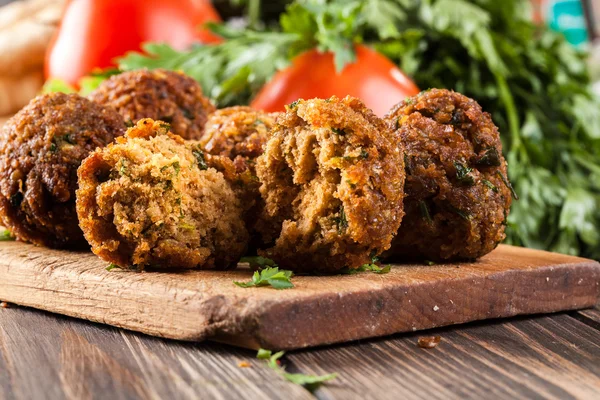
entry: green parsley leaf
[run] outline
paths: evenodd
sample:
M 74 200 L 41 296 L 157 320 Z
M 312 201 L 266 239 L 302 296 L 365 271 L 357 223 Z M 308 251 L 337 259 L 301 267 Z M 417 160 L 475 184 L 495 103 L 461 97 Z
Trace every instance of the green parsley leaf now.
M 454 166 L 456 170 L 456 178 L 460 185 L 471 186 L 475 184 L 474 178 L 471 174 L 473 169 L 462 164 L 458 162 L 454 162 Z
M 276 289 L 287 289 L 295 287 L 290 280 L 293 275 L 292 271 L 285 270 L 281 270 L 277 267 L 268 267 L 259 271 L 255 271 L 250 282 L 242 282 L 234 281 L 234 284 L 240 287 L 246 288 L 264 286 L 271 286 Z
M 432 223 L 433 221 L 430 213 L 429 208 L 426 202 L 422 200 L 423 201 L 419 201 L 419 207 L 421 214 L 422 218 L 425 219 L 428 223 Z
M 15 239 L 9 230 L 4 228 L 5 229 L 0 230 L 0 241 L 14 241 Z
M 258 256 L 245 256 L 240 259 L 240 262 L 249 263 L 250 267 L 254 269 L 263 269 L 267 267 L 277 267 L 278 265 L 272 260 L 266 257 Z
M 268 350 L 260 348 L 258 351 L 257 356 L 258 359 L 267 359 L 267 360 L 271 358 L 272 352 L 271 350 Z
M 389 273 L 391 269 L 391 265 L 387 265 L 383 267 L 380 267 L 375 264 L 366 264 L 362 266 L 368 271 L 370 271 L 377 274 L 384 274 Z
M 387 265 L 383 267 L 381 267 L 373 263 L 374 264 L 364 264 L 358 268 L 352 269 L 346 268 L 339 271 L 339 274 L 346 275 L 352 275 L 360 273 L 369 271 L 378 274 L 385 274 L 391 272 L 391 265 Z
M 75 88 L 64 81 L 56 78 L 53 78 L 46 81 L 43 86 L 42 91 L 43 94 L 59 92 L 66 93 L 76 93 L 77 91 Z
M 266 360 L 268 366 L 282 376 L 286 380 L 295 384 L 303 386 L 308 390 L 312 392 L 313 391 L 326 382 L 334 379 L 339 375 L 335 373 L 320 376 L 297 373 L 286 373 L 285 368 L 280 365 L 280 358 L 284 356 L 285 352 L 281 351 L 273 354 L 271 350 L 259 349 L 256 358 Z
M 196 160 L 198 166 L 200 170 L 207 170 L 208 168 L 203 151 L 199 149 L 198 149 L 191 151 L 194 156 Z
M 111 263 L 106 267 L 106 271 L 112 271 L 114 269 L 121 269 L 123 268 L 113 263 Z
M 338 216 L 334 218 L 334 220 L 337 225 L 338 229 L 338 233 L 341 234 L 345 232 L 348 226 L 348 222 L 347 219 L 343 205 L 341 205 L 339 210 L 339 214 Z

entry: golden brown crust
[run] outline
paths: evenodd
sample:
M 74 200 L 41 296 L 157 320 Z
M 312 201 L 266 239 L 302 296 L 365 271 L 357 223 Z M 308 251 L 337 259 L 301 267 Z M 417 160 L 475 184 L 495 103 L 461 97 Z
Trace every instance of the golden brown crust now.
M 233 160 L 240 156 L 250 160 L 254 160 L 263 153 L 269 132 L 275 124 L 278 113 L 267 113 L 255 110 L 246 106 L 237 106 L 217 110 L 209 115 L 204 134 L 200 141 L 202 145 L 208 153 L 225 156 Z
M 418 259 L 449 261 L 478 258 L 490 252 L 504 239 L 505 224 L 511 202 L 511 191 L 504 181 L 507 177 L 507 165 L 503 157 L 499 133 L 489 114 L 484 112 L 476 102 L 458 93 L 446 90 L 432 89 L 402 102 L 393 108 L 384 118 L 397 129 L 406 152 L 405 217 L 388 255 L 407 260 Z
M 194 79 L 178 72 L 156 69 L 158 70 L 141 70 L 125 72 L 114 76 L 103 82 L 95 91 L 90 94 L 89 98 L 99 103 L 113 107 L 122 115 L 126 122 L 134 124 L 141 118 L 150 118 L 166 122 L 171 125 L 172 132 L 186 139 L 198 140 L 203 135 L 205 123 L 209 114 L 215 111 L 214 105 L 203 95 L 201 87 Z
M 403 213 L 402 205 L 404 177 L 404 163 L 401 149 L 397 145 L 388 126 L 358 99 L 349 97 L 341 99 L 333 97 L 329 99 L 301 100 L 288 107 L 287 112 L 280 118 L 267 144 L 265 152 L 258 160 L 257 173 L 262 184 L 260 190 L 266 206 L 259 228 L 265 241 L 275 240 L 274 246 L 260 253 L 277 261 L 281 266 L 298 271 L 335 271 L 346 267 L 355 268 L 371 261 L 372 257 L 387 249 L 402 219 Z
M 275 125 L 277 117 L 282 113 L 267 113 L 244 106 L 237 106 L 218 110 L 209 116 L 204 135 L 199 142 L 208 153 L 225 157 L 231 159 L 235 170 L 235 174 L 229 174 L 228 180 L 235 182 L 234 187 L 243 204 L 244 210 L 244 220 L 249 231 L 255 233 L 255 225 L 264 206 L 259 193 L 260 183 L 257 178 L 255 168 L 256 160 L 263 152 L 270 132 Z M 253 234 L 250 247 L 252 252 L 261 244 L 259 234 Z M 221 160 L 220 165 L 225 161 Z
M 95 152 L 83 162 L 78 172 L 80 188 L 77 192 L 77 210 L 81 227 L 95 254 L 108 261 L 123 267 L 127 266 L 183 269 L 192 268 L 227 268 L 235 265 L 246 249 L 248 235 L 241 219 L 241 205 L 223 175 L 209 165 L 197 143 L 186 142 L 180 137 L 168 132 L 169 127 L 165 122 L 142 119 L 114 144 Z
M 82 160 L 98 147 L 102 147 L 113 141 L 114 137 L 122 135 L 125 127 L 122 117 L 114 111 L 74 94 L 55 93 L 37 97 L 5 124 L 0 137 L 0 211 L 3 223 L 18 239 L 52 247 L 84 247 L 86 243 L 79 228 L 75 208 L 75 191 L 77 187 L 77 170 Z

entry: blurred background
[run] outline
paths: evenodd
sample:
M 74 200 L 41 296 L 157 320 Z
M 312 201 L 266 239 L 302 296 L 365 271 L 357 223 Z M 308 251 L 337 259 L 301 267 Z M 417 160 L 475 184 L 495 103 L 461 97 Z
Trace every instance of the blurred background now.
M 501 133 L 511 181 L 521 200 L 514 203 L 508 222 L 507 243 L 600 259 L 600 0 L 230 0 L 25 0 L 0 2 L 0 124 L 42 91 L 88 92 L 105 78 L 120 71 L 141 68 L 164 68 L 182 71 L 196 79 L 217 105 L 249 104 L 272 112 L 296 99 L 351 94 L 359 97 L 379 115 L 404 98 L 434 86 L 453 89 L 477 100 L 491 114 Z

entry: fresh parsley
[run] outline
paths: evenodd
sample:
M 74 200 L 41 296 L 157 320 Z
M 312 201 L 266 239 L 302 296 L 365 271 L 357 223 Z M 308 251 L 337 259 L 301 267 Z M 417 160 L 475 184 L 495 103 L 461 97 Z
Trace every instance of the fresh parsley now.
M 123 268 L 118 265 L 113 263 L 111 263 L 106 267 L 106 271 L 112 271 L 114 269 L 121 269 Z
M 259 349 L 257 355 L 258 359 L 266 360 L 267 365 L 288 381 L 304 387 L 311 392 L 315 390 L 320 386 L 326 382 L 334 379 L 339 375 L 335 373 L 320 376 L 314 375 L 310 375 L 298 373 L 290 373 L 286 372 L 284 367 L 281 366 L 280 360 L 286 352 L 282 351 L 273 354 L 271 350 Z
M 366 272 L 372 272 L 378 274 L 388 274 L 391 270 L 391 265 L 387 265 L 382 267 L 374 263 L 377 261 L 374 261 L 370 264 L 364 264 L 359 267 L 354 269 L 346 268 L 341 270 L 339 274 L 350 275 Z
M 0 241 L 14 241 L 15 239 L 12 235 L 10 231 L 7 229 L 4 229 L 0 230 Z
M 238 286 L 244 288 L 266 286 L 271 286 L 276 289 L 287 289 L 295 287 L 291 281 L 293 275 L 292 271 L 285 270 L 281 270 L 277 267 L 268 267 L 259 271 L 255 271 L 250 282 L 242 282 L 234 281 L 233 283 Z
M 277 267 L 278 265 L 271 259 L 266 257 L 260 256 L 245 256 L 240 259 L 240 262 L 249 264 L 251 268 L 256 269 L 262 269 L 268 267 Z
M 475 182 L 473 175 L 471 176 L 472 168 L 466 166 L 458 162 L 454 162 L 454 166 L 456 171 L 456 179 L 460 185 L 469 186 L 473 186 Z

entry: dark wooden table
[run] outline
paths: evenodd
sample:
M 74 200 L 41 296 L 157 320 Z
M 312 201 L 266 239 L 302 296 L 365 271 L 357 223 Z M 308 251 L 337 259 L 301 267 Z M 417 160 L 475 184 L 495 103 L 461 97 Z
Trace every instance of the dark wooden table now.
M 517 398 L 584 399 L 600 399 L 600 308 L 590 310 L 476 323 L 461 326 L 287 353 L 282 360 L 288 371 L 315 374 L 338 372 L 340 377 L 312 393 L 284 380 L 255 356 L 255 352 L 213 343 L 192 344 L 165 340 L 21 307 L 0 308 L 0 399 L 208 399 L 275 398 L 296 399 L 455 399 L 476 398 L 513 399 Z M 436 348 L 428 350 L 417 347 L 417 337 L 427 335 L 441 335 L 442 341 Z

